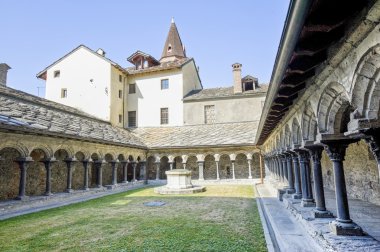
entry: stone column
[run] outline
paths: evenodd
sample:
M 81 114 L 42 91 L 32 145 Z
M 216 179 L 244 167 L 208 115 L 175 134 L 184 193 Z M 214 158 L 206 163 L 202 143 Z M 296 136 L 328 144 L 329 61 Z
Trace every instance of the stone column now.
M 253 155 L 249 154 L 247 155 L 248 169 L 249 174 L 248 179 L 252 179 L 252 173 L 251 168 L 252 170 L 252 164 L 251 166 L 252 162 L 252 156 Z
M 90 159 L 86 159 L 82 161 L 83 166 L 84 170 L 84 183 L 83 190 L 88 191 L 89 189 L 89 179 L 88 164 L 92 162 L 92 160 Z
M 294 183 L 293 174 L 292 159 L 291 155 L 286 155 L 285 160 L 286 158 L 286 163 L 288 178 L 288 186 L 287 190 L 286 190 L 288 194 L 293 194 L 295 192 Z
M 155 165 L 156 163 L 156 180 L 157 180 L 161 179 L 159 177 L 160 173 L 159 175 L 160 171 L 160 162 L 156 162 Z
M 119 160 L 113 160 L 108 163 L 111 163 L 112 171 L 112 182 L 111 182 L 113 187 L 115 187 L 117 184 L 117 165 L 119 162 Z
M 315 218 L 331 218 L 332 214 L 328 211 L 326 209 L 324 191 L 323 183 L 322 170 L 320 159 L 321 161 L 321 159 L 323 148 L 324 147 L 315 145 L 316 146 L 312 146 L 306 147 L 310 150 L 309 151 L 313 164 L 314 187 L 315 195 L 316 207 L 314 210 L 314 214 Z
M 350 218 L 346 188 L 344 170 L 343 163 L 345 155 L 346 149 L 350 142 L 341 140 L 343 141 L 335 141 L 327 142 L 325 148 L 330 159 L 333 163 L 335 190 L 337 210 L 337 216 L 336 220 L 330 223 L 330 227 L 333 233 L 337 235 L 363 235 L 362 229 L 350 219 Z
M 28 163 L 33 162 L 33 159 L 30 157 L 26 157 L 24 158 L 20 158 L 15 161 L 19 164 L 20 172 L 20 176 L 19 191 L 18 196 L 14 199 L 21 200 L 26 200 L 30 197 L 26 196 L 25 190 L 26 192 L 26 179 L 27 173 Z
M 198 162 L 199 172 L 199 180 L 204 180 L 204 161 L 198 161 L 197 164 Z
M 44 195 L 46 196 L 50 196 L 52 195 L 51 188 L 51 164 L 55 162 L 57 160 L 54 158 L 50 158 L 40 161 L 45 164 L 44 165 L 46 170 L 46 187 Z
M 103 160 L 99 160 L 95 161 L 95 162 L 97 170 L 97 186 L 95 187 L 99 188 L 103 188 L 102 175 L 103 163 L 105 163 L 105 161 Z
M 220 180 L 219 167 L 220 155 L 218 154 L 214 154 L 214 157 L 216 165 L 216 172 L 217 178 L 215 179 Z
M 292 154 L 293 167 L 295 184 L 295 194 L 292 195 L 293 199 L 300 199 L 302 198 L 301 183 L 300 171 L 299 164 L 299 160 L 297 154 Z
M 288 189 L 288 185 L 287 164 L 286 156 L 284 155 L 285 154 L 281 155 L 281 164 L 283 177 L 283 181 L 284 181 L 286 185 L 285 188 Z
M 139 161 L 140 167 L 140 179 L 142 176 L 142 178 L 144 182 L 144 184 L 147 184 L 148 182 L 147 176 L 146 161 Z
M 71 193 L 73 192 L 72 185 L 72 163 L 76 161 L 76 159 L 74 158 L 68 158 L 63 161 L 66 163 L 67 167 L 67 186 L 66 191 L 67 193 Z
M 137 182 L 136 176 L 136 172 L 137 162 L 132 162 L 133 172 L 133 182 Z
M 183 167 L 183 169 L 186 169 L 186 162 L 182 163 Z
M 123 172 L 123 178 L 122 183 L 126 183 L 124 184 L 128 183 L 127 176 L 127 166 L 129 162 L 126 160 L 122 160 L 124 161 L 121 161 Z
M 310 167 L 309 162 L 310 164 L 308 153 L 305 151 L 301 150 L 297 152 L 299 157 L 300 165 L 301 177 L 302 195 L 301 206 L 306 207 L 315 207 L 315 203 L 313 197 L 311 188 L 312 188 L 311 184 L 310 171 Z
M 170 170 L 173 170 L 173 163 L 175 162 L 169 162 L 170 168 Z
M 234 181 L 235 179 L 235 165 L 234 167 L 235 163 L 235 160 L 231 160 L 232 171 L 233 179 Z
M 284 178 L 283 174 L 282 163 L 280 156 L 277 156 L 276 161 L 277 161 L 278 171 L 279 180 L 280 182 L 284 182 Z

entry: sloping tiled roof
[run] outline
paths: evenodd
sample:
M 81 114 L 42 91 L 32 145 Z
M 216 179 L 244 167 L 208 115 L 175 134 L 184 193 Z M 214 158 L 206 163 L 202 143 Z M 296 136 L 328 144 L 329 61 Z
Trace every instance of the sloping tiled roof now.
M 258 121 L 254 121 L 255 122 L 227 123 L 198 125 L 171 127 L 147 127 L 137 128 L 131 131 L 138 135 L 149 148 L 173 148 L 200 147 L 231 146 L 254 145 L 256 132 Z
M 136 147 L 146 147 L 142 141 L 136 136 L 127 130 L 112 126 L 110 123 L 93 117 L 76 109 L 50 101 L 19 91 L 6 87 L 0 87 L 0 129 L 10 129 L 31 132 L 36 132 L 40 134 L 53 135 L 85 140 L 97 141 Z
M 135 74 L 146 73 L 161 71 L 166 70 L 178 68 L 182 67 L 183 65 L 193 60 L 193 58 L 182 58 L 184 59 L 179 59 L 174 61 L 164 62 L 159 65 L 142 69 L 136 69 L 136 67 L 130 67 L 126 68 L 127 72 L 131 75 Z
M 185 101 L 192 100 L 213 99 L 215 99 L 225 97 L 238 97 L 256 94 L 265 93 L 267 92 L 268 86 L 269 85 L 260 85 L 260 88 L 256 89 L 257 90 L 246 91 L 242 93 L 238 94 L 234 94 L 233 89 L 234 91 L 233 87 L 222 87 L 206 89 L 197 90 L 193 90 L 187 94 L 184 98 Z

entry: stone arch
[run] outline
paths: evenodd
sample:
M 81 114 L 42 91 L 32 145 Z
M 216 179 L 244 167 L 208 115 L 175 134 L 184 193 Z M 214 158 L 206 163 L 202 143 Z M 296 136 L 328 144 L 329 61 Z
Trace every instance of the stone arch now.
M 15 198 L 18 194 L 20 176 L 20 172 L 18 164 L 14 161 L 18 159 L 23 157 L 23 155 L 20 151 L 19 148 L 15 148 L 6 146 L 2 146 L 0 150 L 0 155 L 2 158 L 0 161 L 0 176 L 1 180 L 6 181 L 6 183 L 0 183 L 0 200 L 3 200 Z
M 290 129 L 288 124 L 286 124 L 285 127 L 284 135 L 285 147 L 287 147 L 287 148 L 291 146 L 291 134 Z
M 298 118 L 293 118 L 292 125 L 292 141 L 293 145 L 297 145 L 301 144 L 301 131 L 299 123 L 297 119 Z
M 248 168 L 248 164 L 247 155 L 244 153 L 239 153 L 236 155 L 235 162 L 235 178 L 238 179 L 247 179 L 249 175 Z
M 368 50 L 361 58 L 357 66 L 350 91 L 351 95 L 351 102 L 352 106 L 355 110 L 352 114 L 353 119 L 358 119 L 363 118 L 371 120 L 372 119 L 379 119 L 380 93 L 380 44 L 378 44 Z
M 74 149 L 71 147 L 67 145 L 62 145 L 58 146 L 55 150 L 54 148 L 54 154 L 59 150 L 64 150 L 66 151 L 68 156 L 67 157 L 67 158 L 71 158 L 74 157 L 75 153 Z
M 169 160 L 168 156 L 164 155 L 160 158 L 160 173 L 159 178 L 161 179 L 165 179 L 167 178 L 165 172 L 171 169 L 170 168 Z
M 183 169 L 182 158 L 182 156 L 178 155 L 179 156 L 175 156 L 173 165 L 173 169 Z
M 198 160 L 196 156 L 197 155 L 190 155 L 192 156 L 188 156 L 187 162 L 186 164 L 186 168 L 191 171 L 191 178 L 194 179 L 199 179 L 199 173 Z
M 45 145 L 38 145 L 31 148 L 31 150 L 29 154 L 30 156 L 32 152 L 36 150 L 40 150 L 44 154 L 44 158 L 50 158 L 54 156 L 54 152 L 53 152 L 52 148 L 49 147 Z
M 310 103 L 308 103 L 305 107 L 304 112 L 302 116 L 302 136 L 304 140 L 316 141 L 317 129 L 317 123 L 314 111 L 313 111 Z
M 318 106 L 318 113 L 317 111 L 318 119 L 318 125 L 320 133 L 327 133 L 332 134 L 341 132 L 345 131 L 344 128 L 348 124 L 347 117 L 347 113 L 349 117 L 350 108 L 347 93 L 342 85 L 338 83 L 334 82 L 328 85 L 323 92 L 320 98 Z
M 226 154 L 221 154 L 219 163 L 219 167 L 220 179 L 232 179 L 232 170 L 230 156 Z
M 30 151 L 29 151 L 27 147 L 20 143 L 4 143 L 6 144 L 1 144 L 0 148 L 0 152 L 3 149 L 12 149 L 17 150 L 17 151 L 20 155 L 20 157 L 24 158 L 29 156 Z
M 207 180 L 212 180 L 217 178 L 216 171 L 216 165 L 215 158 L 213 154 L 207 154 L 204 159 L 205 163 L 204 164 L 204 179 Z

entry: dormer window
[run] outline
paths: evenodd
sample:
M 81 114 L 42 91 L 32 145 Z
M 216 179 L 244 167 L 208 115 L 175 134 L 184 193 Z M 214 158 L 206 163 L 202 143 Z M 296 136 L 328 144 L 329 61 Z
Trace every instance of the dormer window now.
M 172 47 L 170 43 L 168 46 L 167 52 L 171 52 L 172 51 Z

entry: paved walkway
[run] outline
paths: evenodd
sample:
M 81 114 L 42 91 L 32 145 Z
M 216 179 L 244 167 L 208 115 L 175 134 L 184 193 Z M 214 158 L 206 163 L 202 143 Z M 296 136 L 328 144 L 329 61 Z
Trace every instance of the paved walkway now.
M 323 249 L 309 236 L 307 231 L 302 224 L 298 222 L 290 212 L 286 210 L 284 204 L 277 199 L 277 193 L 276 189 L 267 183 L 262 184 L 257 184 L 256 187 L 258 195 L 260 198 L 260 207 L 262 207 L 267 221 L 262 219 L 263 224 L 268 226 L 268 229 L 272 240 L 266 242 L 273 246 L 273 251 L 290 251 L 294 252 L 301 251 L 323 251 Z
M 148 186 L 144 184 L 144 181 L 137 181 L 139 182 L 124 184 L 120 184 L 115 188 L 111 190 L 104 188 L 100 189 L 96 188 L 92 188 L 88 191 L 77 190 L 71 193 L 57 193 L 51 196 L 34 196 L 30 197 L 27 201 L 11 200 L 3 201 L 0 202 L 0 220 L 2 220 L 17 216 L 40 211 L 44 210 L 86 201 L 97 198 L 134 189 L 140 188 Z M 149 183 L 149 185 L 159 184 L 163 182 L 160 181 L 156 182 Z

